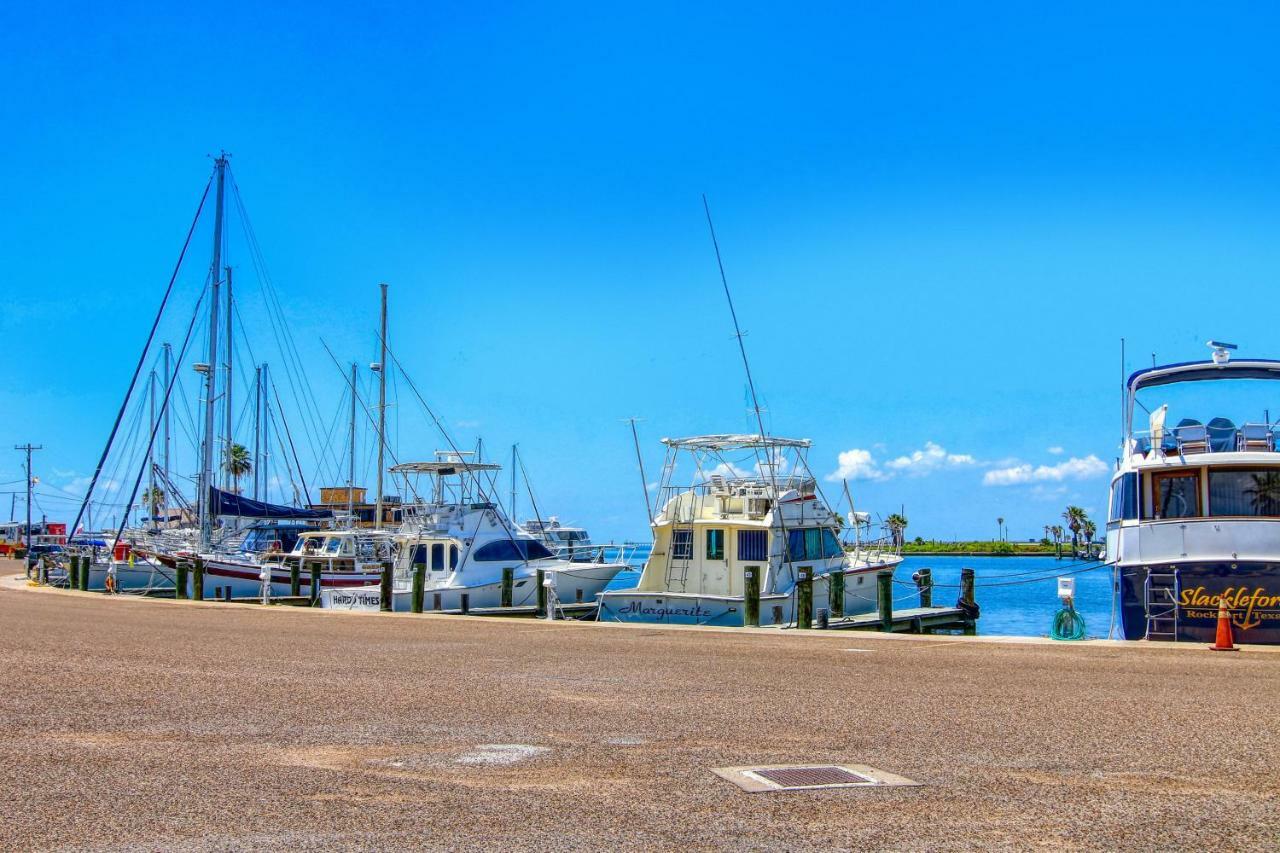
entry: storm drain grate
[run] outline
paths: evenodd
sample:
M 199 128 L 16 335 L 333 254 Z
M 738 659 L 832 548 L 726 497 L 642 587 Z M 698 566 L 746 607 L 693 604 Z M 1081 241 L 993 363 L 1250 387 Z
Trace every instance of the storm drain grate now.
M 862 765 L 833 765 L 792 764 L 766 766 L 718 768 L 711 772 L 749 792 L 789 791 L 839 788 L 905 786 L 914 786 L 918 784 L 909 779 Z

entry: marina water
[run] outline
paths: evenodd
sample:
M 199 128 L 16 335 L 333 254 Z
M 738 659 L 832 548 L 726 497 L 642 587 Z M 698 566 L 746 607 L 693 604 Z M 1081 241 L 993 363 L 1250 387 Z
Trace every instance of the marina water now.
M 931 568 L 935 585 L 933 600 L 934 605 L 951 605 L 957 598 L 961 569 L 975 569 L 976 597 L 981 609 L 976 632 L 983 635 L 1024 636 L 1047 636 L 1061 603 L 1057 596 L 1057 576 L 1067 575 L 1075 579 L 1075 608 L 1085 621 L 1088 638 L 1106 638 L 1110 624 L 1112 609 L 1111 571 L 1107 566 L 1051 557 L 964 557 L 926 556 L 907 556 L 895 571 L 895 609 L 919 606 L 911 575 L 920 568 Z M 638 582 L 640 568 L 648 555 L 648 546 L 642 546 L 631 559 L 634 569 L 620 573 L 609 585 L 608 589 L 629 589 Z

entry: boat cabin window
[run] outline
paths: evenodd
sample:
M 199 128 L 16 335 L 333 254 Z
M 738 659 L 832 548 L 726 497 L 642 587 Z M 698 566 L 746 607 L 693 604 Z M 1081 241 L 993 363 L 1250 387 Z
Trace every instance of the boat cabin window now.
M 325 546 L 325 554 L 335 555 L 341 552 L 343 543 L 341 538 L 337 537 L 329 537 Z
M 478 562 L 501 561 L 518 561 L 544 559 L 552 557 L 551 552 L 540 542 L 534 540 L 514 539 L 507 539 L 488 543 L 477 550 L 472 558 Z
M 737 559 L 744 561 L 764 561 L 768 559 L 767 550 L 767 530 L 740 530 L 738 534 L 737 551 Z
M 816 560 L 840 556 L 844 552 L 831 530 L 824 528 L 803 528 L 788 530 L 788 551 L 790 560 Z
M 311 554 L 319 553 L 322 548 L 324 542 L 323 537 L 315 536 L 306 536 L 299 538 L 294 549 L 296 553 Z
M 673 559 L 692 559 L 693 555 L 693 529 L 677 529 L 673 531 L 672 551 L 671 555 Z
M 455 544 L 450 544 L 449 553 L 450 558 L 449 563 L 450 569 L 456 569 L 459 561 L 459 547 Z
M 1126 473 L 1113 483 L 1110 504 L 1109 521 L 1131 520 L 1138 518 L 1138 475 L 1134 473 Z
M 706 556 L 708 560 L 723 560 L 725 557 L 724 530 L 713 528 L 706 530 Z
M 1154 517 L 1162 519 L 1181 518 L 1192 518 L 1201 516 L 1199 502 L 1199 472 L 1188 472 L 1160 473 L 1152 475 L 1154 506 Z
M 431 565 L 430 567 L 432 571 L 445 571 L 445 545 L 442 543 L 434 543 L 431 547 Z
M 1251 516 L 1280 517 L 1280 469 L 1255 469 L 1251 470 L 1212 470 L 1209 474 L 1209 512 L 1215 516 Z

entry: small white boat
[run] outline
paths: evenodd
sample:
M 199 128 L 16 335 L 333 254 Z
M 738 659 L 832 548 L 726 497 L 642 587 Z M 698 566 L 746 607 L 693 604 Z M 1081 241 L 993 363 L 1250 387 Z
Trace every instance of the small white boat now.
M 797 582 L 803 572 L 813 578 L 813 612 L 841 604 L 845 616 L 873 611 L 877 605 L 876 572 L 896 566 L 902 558 L 891 550 L 860 550 L 849 554 L 839 540 L 843 520 L 823 500 L 804 460 L 810 441 L 754 435 L 712 435 L 681 439 L 663 439 L 668 451 L 658 492 L 663 506 L 652 521 L 654 544 L 635 589 L 606 591 L 601 597 L 598 618 L 603 621 L 739 626 L 745 625 L 745 586 L 749 579 L 759 584 L 759 625 L 786 626 L 796 622 Z M 673 486 L 672 479 L 681 453 L 691 458 L 683 469 L 704 472 L 689 486 Z M 843 579 L 843 597 L 837 602 L 830 597 L 836 575 Z M 755 457 L 754 472 L 741 468 Z

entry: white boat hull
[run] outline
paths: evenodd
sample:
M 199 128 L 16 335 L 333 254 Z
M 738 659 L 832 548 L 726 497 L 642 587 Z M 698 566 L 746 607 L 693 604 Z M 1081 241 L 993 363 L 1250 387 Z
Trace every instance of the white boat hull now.
M 546 577 L 551 578 L 557 599 L 562 603 L 593 602 L 616 575 L 628 567 L 624 564 L 583 563 L 569 568 L 547 572 Z M 498 582 L 469 585 L 425 585 L 423 611 L 464 609 L 464 595 L 466 610 L 502 607 L 502 583 Z M 338 590 L 332 595 L 324 595 L 323 606 L 339 609 L 378 609 L 381 600 L 380 589 L 376 581 L 367 588 Z M 513 580 L 511 605 L 518 607 L 537 606 L 538 600 L 535 570 L 522 568 L 516 571 Z M 399 579 L 393 594 L 392 610 L 409 613 L 412 609 L 412 588 Z

